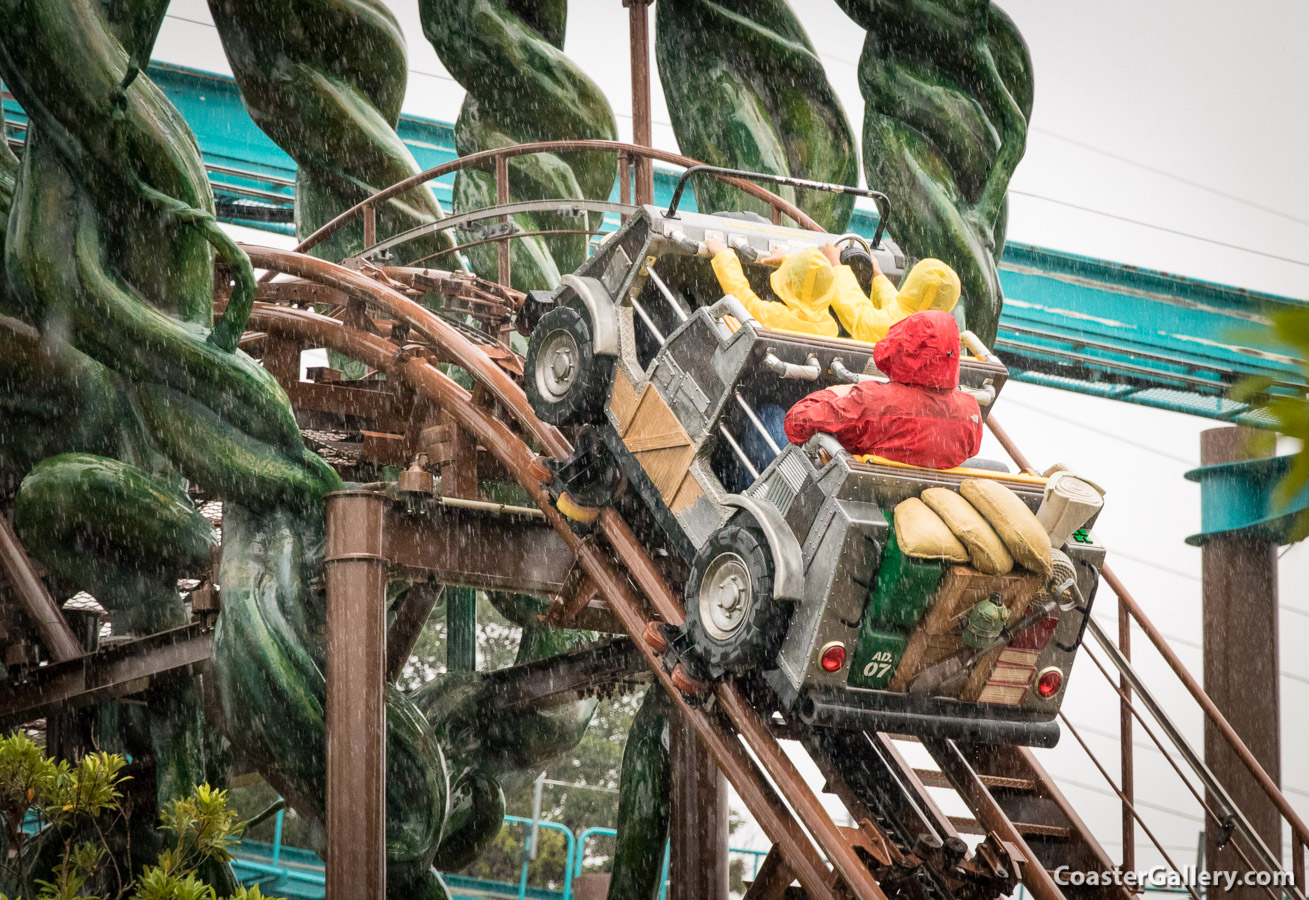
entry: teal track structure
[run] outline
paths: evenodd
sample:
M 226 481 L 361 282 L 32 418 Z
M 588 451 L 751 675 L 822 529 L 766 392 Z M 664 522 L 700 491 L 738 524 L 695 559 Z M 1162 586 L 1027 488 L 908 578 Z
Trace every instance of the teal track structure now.
M 1229 398 L 1232 386 L 1247 376 L 1271 380 L 1268 394 L 1293 394 L 1304 388 L 1304 375 L 1291 351 L 1275 344 L 1266 323 L 1276 312 L 1305 305 L 1301 301 L 1011 242 L 1005 249 L 999 270 L 1006 299 L 995 348 L 1016 378 L 1030 383 L 1262 428 L 1273 424 L 1257 407 Z M 231 78 L 178 67 L 155 65 L 148 72 L 187 119 L 200 144 L 223 221 L 290 234 L 296 164 L 254 125 L 243 107 L 237 86 Z M 397 130 L 422 167 L 431 168 L 456 158 L 452 125 L 403 116 Z M 4 103 L 6 134 L 19 153 L 27 118 L 6 93 Z M 676 177 L 672 172 L 655 170 L 655 203 L 667 203 Z M 850 229 L 870 237 L 877 224 L 876 211 L 855 210 Z M 448 209 L 452 202 L 453 174 L 433 184 L 438 197 Z
M 325 874 L 322 860 L 313 852 L 284 845 L 281 841 L 281 824 L 284 813 L 279 812 L 273 844 L 244 840 L 237 846 L 232 866 L 239 880 L 247 888 L 258 884 L 265 895 L 285 897 L 289 900 L 322 900 L 325 896 Z M 555 888 L 530 884 L 531 861 L 525 857 L 521 878 L 516 882 L 491 881 L 458 874 L 441 873 L 453 900 L 573 900 L 573 878 L 583 870 L 589 839 L 617 837 L 614 829 L 598 827 L 586 828 L 576 836 L 565 825 L 538 819 L 535 826 L 560 832 L 565 836 L 567 860 L 562 884 Z M 745 859 L 745 879 L 753 880 L 767 851 L 731 848 L 729 852 Z M 505 826 L 523 830 L 525 842 L 533 825 L 533 819 L 505 815 Z M 669 851 L 666 844 L 659 900 L 663 900 L 668 891 Z
M 1277 487 L 1291 467 L 1295 457 L 1284 455 L 1200 467 L 1187 472 L 1184 477 L 1201 485 L 1201 532 L 1187 538 L 1187 543 L 1198 546 L 1215 537 L 1232 536 L 1256 538 L 1282 544 L 1289 543 L 1297 521 L 1309 508 L 1309 484 L 1283 501 L 1276 495 Z

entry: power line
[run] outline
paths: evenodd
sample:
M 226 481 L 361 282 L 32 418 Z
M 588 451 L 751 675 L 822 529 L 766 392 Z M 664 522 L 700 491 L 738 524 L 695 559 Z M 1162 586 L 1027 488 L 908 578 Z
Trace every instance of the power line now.
M 1190 466 L 1195 466 L 1194 461 L 1164 451 L 1150 445 L 1121 436 L 1090 425 L 1084 421 L 1060 415 L 1039 407 L 1024 403 L 1007 397 L 1005 406 L 1014 406 L 1027 409 L 1042 415 L 1104 436 L 1120 442 Z
M 1203 578 L 1192 573 L 1166 566 L 1142 557 L 1135 556 L 1115 547 L 1106 547 L 1107 551 L 1118 557 L 1170 574 L 1196 582 L 1202 582 Z
M 1309 226 L 1309 219 L 1304 219 L 1278 209 L 1254 202 L 1243 197 L 1173 173 L 1165 169 L 1148 164 L 1080 140 L 1037 126 L 1032 126 L 1029 130 L 1041 133 L 1061 141 L 1116 160 L 1169 179 L 1243 205 L 1304 225 Z
M 1135 225 L 1264 257 L 1301 266 L 1309 267 L 1309 261 L 1301 260 L 1179 230 L 1071 202 L 1011 188 L 1009 193 L 1066 207 Z
M 1169 644 L 1177 644 L 1203 651 L 1203 647 L 1200 643 L 1175 635 L 1160 631 L 1160 635 L 1166 639 Z M 1111 628 L 1116 629 L 1117 623 L 1110 623 L 1107 621 L 1102 621 L 1100 617 L 1096 617 L 1097 621 L 1108 633 Z
M 1203 582 L 1202 577 L 1189 572 L 1163 565 L 1145 558 L 1128 553 L 1116 547 L 1107 547 L 1106 551 L 1116 556 L 1153 569 L 1180 577 L 1199 583 Z M 1309 618 L 1309 610 L 1300 609 L 1284 602 L 1277 605 L 1280 610 L 1304 617 Z
M 1182 818 L 1202 823 L 1206 822 L 1205 817 L 1189 813 L 1164 805 L 1145 800 L 1136 799 L 1132 801 L 1134 806 L 1150 808 Z M 1055 779 L 1059 785 L 1070 785 L 1099 794 L 1110 796 L 1119 799 L 1117 794 L 1113 790 L 1062 776 L 1056 774 Z
M 205 27 L 216 28 L 214 23 L 190 18 L 172 13 L 169 13 L 164 17 Z

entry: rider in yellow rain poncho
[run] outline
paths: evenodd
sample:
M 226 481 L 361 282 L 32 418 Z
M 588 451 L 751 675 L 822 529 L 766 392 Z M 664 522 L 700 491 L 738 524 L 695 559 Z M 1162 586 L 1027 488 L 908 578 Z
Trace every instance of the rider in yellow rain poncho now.
M 711 239 L 705 243 L 712 256 L 712 267 L 723 291 L 734 295 L 765 328 L 832 337 L 838 336 L 839 328 L 828 309 L 836 292 L 836 273 L 826 254 L 818 248 L 807 248 L 788 255 L 770 276 L 770 285 L 781 302 L 762 300 L 751 288 L 736 254 L 720 241 Z M 862 296 L 855 281 L 855 290 Z
M 770 285 L 782 302 L 762 300 L 750 287 L 737 256 L 718 239 L 705 242 L 712 256 L 712 267 L 724 292 L 733 294 L 761 324 L 767 328 L 833 337 L 840 333 L 832 311 L 851 337 L 873 344 L 885 336 L 891 326 L 917 312 L 933 310 L 951 311 L 960 299 L 961 281 L 952 268 L 937 259 L 924 259 L 911 268 L 898 290 L 882 272 L 874 258 L 871 297 L 864 294 L 850 266 L 840 264 L 835 244 L 801 250 L 785 257 L 770 277 Z M 775 257 L 759 261 L 765 264 L 779 260 Z
M 932 310 L 951 311 L 959 300 L 961 289 L 960 279 L 951 267 L 936 259 L 923 259 L 911 268 L 898 290 L 882 272 L 874 257 L 873 262 L 874 275 L 871 285 L 871 298 L 864 295 L 851 268 L 845 265 L 835 266 L 835 290 L 831 299 L 831 308 L 852 338 L 874 344 L 885 336 L 891 326 L 915 313 Z

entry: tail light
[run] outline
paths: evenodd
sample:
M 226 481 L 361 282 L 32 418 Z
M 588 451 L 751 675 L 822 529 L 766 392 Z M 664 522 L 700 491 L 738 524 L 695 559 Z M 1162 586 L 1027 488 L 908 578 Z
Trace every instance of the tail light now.
M 1037 694 L 1043 698 L 1049 699 L 1059 692 L 1062 686 L 1064 678 L 1063 672 L 1057 666 L 1051 666 L 1044 669 L 1038 674 L 1035 685 Z
M 825 671 L 832 673 L 839 671 L 845 664 L 847 653 L 845 646 L 839 642 L 830 642 L 823 647 L 820 654 L 820 664 Z

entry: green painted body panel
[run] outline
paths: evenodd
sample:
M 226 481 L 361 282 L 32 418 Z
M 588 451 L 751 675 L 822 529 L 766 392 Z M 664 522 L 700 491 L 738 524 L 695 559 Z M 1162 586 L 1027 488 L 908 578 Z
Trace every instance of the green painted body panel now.
M 935 592 L 944 572 L 944 564 L 937 560 L 922 560 L 909 557 L 903 554 L 894 535 L 894 524 L 892 523 L 874 587 L 870 594 L 864 619 L 891 628 L 907 628 L 917 623 L 925 612 L 929 600 Z
M 851 659 L 848 682 L 853 687 L 872 689 L 885 689 L 895 673 L 907 645 L 907 635 L 901 631 L 879 628 L 869 616 L 865 618 L 860 630 L 857 647 Z

